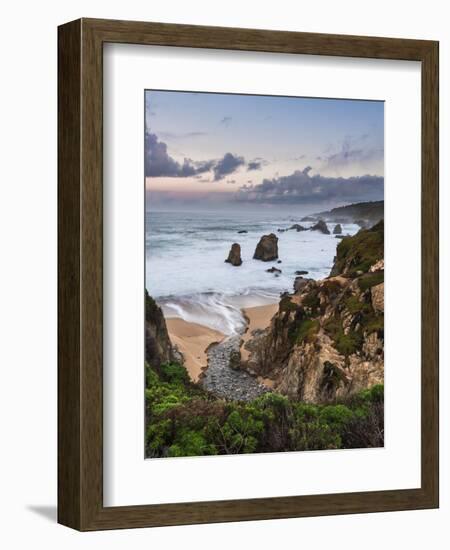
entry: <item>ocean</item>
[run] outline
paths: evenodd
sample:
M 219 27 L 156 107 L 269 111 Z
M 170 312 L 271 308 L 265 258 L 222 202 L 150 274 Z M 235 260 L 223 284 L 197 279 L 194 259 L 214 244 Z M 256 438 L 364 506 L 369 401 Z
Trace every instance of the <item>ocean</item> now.
M 145 222 L 146 288 L 162 308 L 166 318 L 179 317 L 189 322 L 196 322 L 230 335 L 240 332 L 246 326 L 240 308 L 277 303 L 281 293 L 292 290 L 296 270 L 309 271 L 305 277 L 320 279 L 329 275 L 339 240 L 333 235 L 325 235 L 316 231 L 299 232 L 292 230 L 280 233 L 277 228 L 286 229 L 296 222 L 308 228 L 312 223 L 300 222 L 301 216 L 286 215 L 270 213 L 265 210 L 261 213 L 201 212 L 146 212 Z M 261 236 L 270 233 L 277 234 L 280 265 L 276 262 L 264 262 L 252 259 L 257 244 Z M 243 263 L 239 268 L 224 262 L 234 241 L 240 244 Z M 353 224 L 342 224 L 343 234 L 354 235 L 360 227 Z M 272 265 L 283 271 L 279 276 L 266 272 Z M 329 222 L 328 227 L 332 233 L 335 224 Z M 240 234 L 240 229 L 248 232 Z

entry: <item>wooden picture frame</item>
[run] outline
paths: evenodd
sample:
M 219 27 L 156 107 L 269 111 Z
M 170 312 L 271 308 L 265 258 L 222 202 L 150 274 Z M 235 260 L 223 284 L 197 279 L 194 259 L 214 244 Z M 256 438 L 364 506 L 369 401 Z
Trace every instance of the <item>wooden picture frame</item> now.
M 173 525 L 434 508 L 438 505 L 438 43 L 432 41 L 333 35 L 91 19 L 82 19 L 60 26 L 58 30 L 58 280 L 58 522 L 81 531 Z M 102 45 L 108 42 L 331 56 L 420 61 L 422 71 L 422 249 L 421 468 L 421 488 L 415 489 L 239 500 L 112 507 L 103 506 L 102 359 L 103 296 L 102 227 Z

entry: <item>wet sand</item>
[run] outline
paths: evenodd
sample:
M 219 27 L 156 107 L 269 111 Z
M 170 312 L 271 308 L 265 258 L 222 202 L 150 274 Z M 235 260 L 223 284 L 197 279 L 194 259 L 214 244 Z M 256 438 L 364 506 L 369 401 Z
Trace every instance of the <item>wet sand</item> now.
M 197 382 L 202 369 L 207 365 L 206 347 L 215 342 L 219 342 L 225 337 L 222 333 L 202 325 L 185 321 L 179 318 L 170 318 L 165 320 L 172 344 L 176 345 L 185 358 L 185 366 L 192 381 Z

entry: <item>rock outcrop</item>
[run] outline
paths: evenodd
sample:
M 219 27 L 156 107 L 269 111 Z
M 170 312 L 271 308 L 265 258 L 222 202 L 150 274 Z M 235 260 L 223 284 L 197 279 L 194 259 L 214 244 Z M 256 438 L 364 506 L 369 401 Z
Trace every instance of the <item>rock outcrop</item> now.
M 152 367 L 157 368 L 162 364 L 177 360 L 179 363 L 180 359 L 177 353 L 173 348 L 171 344 L 163 314 L 161 308 L 157 305 L 155 301 L 146 291 L 145 298 L 145 359 Z
M 275 234 L 271 233 L 272 234 L 262 236 L 255 250 L 253 258 L 263 261 L 272 261 L 278 259 L 278 238 Z
M 382 259 L 380 260 L 370 267 L 369 272 L 373 273 L 374 272 L 384 270 L 384 259 Z
M 322 220 L 320 220 L 309 229 L 312 231 L 320 231 L 321 233 L 329 235 L 330 233 L 329 228 L 328 230 L 327 224 Z
M 342 234 L 342 227 L 340 223 L 336 224 L 333 230 L 333 234 L 335 235 L 339 235 Z
M 228 257 L 225 261 L 226 263 L 230 263 L 234 266 L 239 266 L 242 264 L 241 253 L 241 248 L 239 244 L 237 243 L 233 243 L 230 250 Z
M 288 229 L 292 230 L 296 230 L 298 232 L 302 231 L 306 231 L 307 229 L 303 226 L 298 224 L 294 224 Z
M 379 284 L 372 287 L 371 290 L 371 299 L 374 310 L 378 313 L 384 313 L 384 282 Z
M 278 274 L 282 273 L 282 270 L 279 269 L 275 267 L 272 267 L 266 270 L 266 272 L 270 273 L 274 273 Z
M 334 268 L 335 275 L 319 281 L 297 277 L 294 294 L 284 294 L 268 329 L 261 331 L 244 345 L 250 356 L 241 366 L 253 374 L 273 380 L 273 390 L 295 399 L 313 403 L 329 402 L 348 396 L 384 381 L 384 263 L 380 262 L 383 256 L 383 223 L 369 229 L 360 231 L 357 235 L 344 239 L 339 243 Z
M 299 276 L 295 278 L 293 288 L 294 286 L 294 292 L 299 293 L 312 279 L 305 278 L 301 276 Z

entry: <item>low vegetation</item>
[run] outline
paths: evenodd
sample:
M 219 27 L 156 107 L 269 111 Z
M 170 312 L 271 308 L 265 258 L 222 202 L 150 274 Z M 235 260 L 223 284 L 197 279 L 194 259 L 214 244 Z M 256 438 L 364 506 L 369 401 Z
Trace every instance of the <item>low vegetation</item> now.
M 383 282 L 384 282 L 384 270 L 378 272 L 366 274 L 358 278 L 358 284 L 361 291 L 363 292 Z
M 384 438 L 384 425 L 383 408 L 384 394 L 383 385 L 375 386 L 344 401 L 331 404 L 309 404 L 292 400 L 275 393 L 267 393 L 250 402 L 226 401 L 215 397 L 189 381 L 185 368 L 172 362 L 156 369 L 146 364 L 146 457 L 166 457 L 289 451 L 315 450 L 382 446 Z M 331 365 L 327 376 L 332 378 L 337 375 Z
M 342 239 L 337 248 L 335 264 L 333 270 L 334 274 L 341 274 L 352 277 L 362 274 L 367 272 L 372 265 L 376 263 L 379 259 L 384 257 L 384 221 L 382 220 L 370 229 L 364 230 L 360 230 L 356 235 Z

